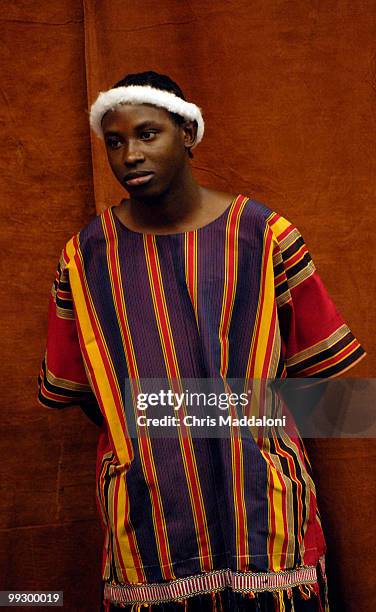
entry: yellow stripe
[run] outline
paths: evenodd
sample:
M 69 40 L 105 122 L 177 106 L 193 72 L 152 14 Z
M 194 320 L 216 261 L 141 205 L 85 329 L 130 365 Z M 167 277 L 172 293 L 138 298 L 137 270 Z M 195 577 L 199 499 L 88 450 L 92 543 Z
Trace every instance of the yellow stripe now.
M 285 538 L 283 515 L 283 500 L 282 487 L 278 477 L 277 476 L 277 470 L 274 469 L 274 474 L 273 478 L 274 482 L 278 486 L 273 491 L 273 500 L 276 526 L 273 553 L 273 559 L 271 559 L 271 564 L 273 568 L 273 571 L 278 571 L 282 569 L 281 564 L 281 553 Z
M 246 385 L 248 389 L 251 374 L 250 369 L 253 355 L 255 352 L 254 368 L 252 376 L 252 389 L 250 415 L 260 416 L 260 405 L 266 410 L 273 403 L 272 392 L 269 385 L 262 385 L 261 378 L 265 363 L 267 347 L 270 334 L 275 303 L 273 255 L 273 238 L 269 248 L 269 252 L 267 262 L 265 249 L 266 241 L 269 236 L 270 229 L 267 221 L 264 233 L 264 246 L 261 266 L 261 270 L 265 271 L 263 299 L 261 284 L 254 329 L 247 366 Z M 274 517 L 276 525 L 276 530 L 273 548 L 273 559 L 270 559 L 271 567 L 275 569 L 280 568 L 280 554 L 284 538 L 282 504 L 283 500 L 281 487 L 276 469 L 272 464 L 272 459 L 270 455 L 270 443 L 267 437 L 263 439 L 260 451 L 268 466 L 268 476 L 267 489 L 269 513 L 268 555 L 269 555 L 271 527 L 271 514 L 270 509 L 274 508 Z M 267 377 L 274 378 L 278 362 L 273 356 L 275 355 L 275 344 L 279 339 L 275 329 L 270 363 L 268 368 Z M 270 481 L 272 477 L 274 487 L 270 493 Z M 251 432 L 255 439 L 258 434 L 253 428 Z M 276 555 L 279 560 L 274 568 L 274 559 Z M 259 323 L 258 336 L 255 335 Z M 278 534 L 283 534 L 282 539 Z
M 285 218 L 281 216 L 277 221 L 273 222 L 273 220 L 277 213 L 273 213 L 268 217 L 267 222 L 267 227 L 270 223 L 270 227 L 273 233 L 276 237 L 278 240 L 278 238 L 284 231 L 290 227 L 293 229 L 291 222 L 289 221 Z
M 273 252 L 273 241 L 272 241 L 266 265 L 263 300 L 261 303 L 261 294 L 262 288 L 260 285 L 260 292 L 253 334 L 247 368 L 247 377 L 249 380 L 250 374 L 250 367 L 253 354 L 255 352 L 253 379 L 261 379 L 265 361 L 267 347 L 275 303 L 274 280 L 274 274 L 272 254 Z M 267 223 L 264 235 L 264 245 L 270 229 Z M 264 247 L 261 268 L 264 271 L 265 263 L 265 246 Z M 257 339 L 257 347 L 255 346 L 256 338 L 256 332 L 258 325 L 258 320 L 260 323 Z M 269 370 L 267 374 L 268 378 L 273 378 L 275 373 Z
M 84 294 L 79 275 L 74 259 L 76 253 L 72 238 L 67 245 L 67 253 L 69 257 L 69 276 L 77 314 L 89 359 L 94 372 L 99 391 L 103 404 L 106 408 L 106 416 L 118 459 L 122 463 L 130 463 L 132 459 L 127 450 L 127 444 L 122 426 L 115 407 L 115 400 L 101 356 L 90 319 L 86 306 Z M 137 581 L 138 577 L 134 565 L 134 561 L 129 543 L 128 534 L 120 534 L 121 526 L 124 522 L 124 515 L 115 528 L 118 535 L 125 537 L 121 544 L 121 548 L 124 553 L 124 561 L 129 570 L 128 576 L 133 581 Z M 85 276 L 84 275 L 85 289 L 104 345 L 104 340 Z M 121 395 L 116 376 L 114 376 L 116 388 L 117 400 L 121 402 Z M 82 268 L 84 268 L 81 253 L 78 252 Z M 114 374 L 114 367 L 109 356 L 110 367 Z M 107 356 L 109 350 L 105 346 Z M 124 512 L 124 505 L 122 511 Z
M 114 442 L 116 453 L 121 463 L 130 462 L 133 457 L 130 457 L 126 449 L 127 447 L 125 436 L 115 408 L 115 400 L 102 359 L 87 309 L 83 290 L 76 265 L 74 260 L 75 252 L 73 238 L 67 245 L 67 252 L 70 258 L 68 266 L 71 286 L 78 320 L 79 321 L 90 363 L 94 371 L 102 402 L 106 409 L 106 415 L 110 427 L 112 438 Z M 85 291 L 90 301 L 91 308 L 101 335 L 101 338 L 108 356 L 110 367 L 114 375 L 116 387 L 116 399 L 121 402 L 121 395 L 114 371 L 114 367 L 108 351 L 90 293 L 86 278 L 84 276 L 85 287 Z M 84 268 L 80 251 L 78 254 L 81 260 L 81 266 Z

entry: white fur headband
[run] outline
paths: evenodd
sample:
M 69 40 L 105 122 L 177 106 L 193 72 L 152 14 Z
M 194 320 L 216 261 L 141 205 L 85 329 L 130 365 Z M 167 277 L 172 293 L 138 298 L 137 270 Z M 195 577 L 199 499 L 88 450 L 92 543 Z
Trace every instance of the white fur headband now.
M 196 121 L 198 126 L 196 140 L 192 148 L 194 148 L 202 139 L 204 132 L 204 122 L 200 108 L 194 104 L 186 101 L 170 92 L 164 90 L 160 90 L 150 86 L 143 86 L 132 85 L 113 88 L 104 92 L 100 92 L 96 100 L 91 107 L 90 114 L 90 125 L 96 134 L 103 139 L 103 135 L 101 123 L 103 117 L 106 112 L 121 104 L 150 104 L 159 107 L 164 108 L 170 112 L 175 113 L 188 120 Z

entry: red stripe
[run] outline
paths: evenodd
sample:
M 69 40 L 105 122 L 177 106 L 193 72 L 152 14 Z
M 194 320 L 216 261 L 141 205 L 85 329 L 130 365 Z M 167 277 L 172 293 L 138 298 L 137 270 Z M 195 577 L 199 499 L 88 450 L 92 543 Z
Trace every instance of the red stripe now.
M 224 307 L 224 311 L 221 337 L 223 350 L 222 357 L 221 372 L 222 376 L 226 376 L 228 361 L 228 350 L 226 338 L 227 338 L 230 315 L 235 281 L 235 256 L 234 258 L 235 229 L 241 206 L 246 198 L 240 196 L 237 200 L 230 214 L 228 229 L 228 238 L 226 246 L 227 266 L 227 283 L 226 301 Z
M 285 271 L 284 271 L 278 275 L 275 276 L 275 288 L 278 288 L 283 282 L 287 281 L 287 277 Z M 286 291 L 288 290 L 287 288 Z
M 235 472 L 236 509 L 237 525 L 239 554 L 240 558 L 239 559 L 240 564 L 239 571 L 245 571 L 247 563 L 246 553 L 247 549 L 246 545 L 245 524 L 245 517 L 242 497 L 240 493 L 242 486 L 242 481 L 240 476 L 241 458 L 240 444 L 239 437 L 240 434 L 238 426 L 233 426 L 235 433 L 233 441 L 234 455 L 234 464 L 233 468 Z M 236 418 L 237 414 L 233 406 L 231 408 L 232 417 Z
M 294 225 L 290 224 L 288 227 L 277 236 L 278 242 L 280 242 L 290 234 L 291 234 L 292 231 L 296 229 Z
M 265 357 L 262 372 L 262 378 L 266 378 L 270 375 L 269 371 L 270 363 L 271 358 L 274 344 L 274 339 L 276 328 L 276 315 L 277 313 L 275 301 L 274 302 L 271 322 L 269 330 L 268 340 L 265 353 Z
M 146 235 L 146 242 L 150 264 L 154 290 L 162 333 L 164 339 L 168 362 L 171 369 L 171 374 L 174 379 L 178 376 L 175 365 L 172 345 L 169 332 L 161 289 L 159 282 L 159 278 L 157 268 L 156 256 L 154 250 L 152 235 Z
M 209 550 L 206 535 L 203 534 L 202 529 L 205 523 L 205 518 L 200 498 L 198 484 L 195 475 L 194 467 L 191 449 L 186 435 L 182 437 L 188 470 L 190 477 L 190 485 L 192 489 L 192 493 L 195 503 L 195 513 L 196 511 L 199 525 L 199 533 L 200 543 L 203 553 L 203 564 L 206 571 L 212 570 L 209 558 Z
M 72 295 L 70 291 L 66 291 L 59 288 L 58 288 L 56 292 L 56 295 L 65 300 L 70 300 L 72 299 Z
M 261 419 L 264 416 L 265 412 L 266 395 L 266 391 L 268 383 L 268 381 L 262 378 L 259 383 L 259 387 L 260 391 L 259 396 L 260 397 L 258 415 Z M 258 446 L 262 451 L 264 444 L 264 427 L 260 426 L 258 429 Z
M 299 260 L 301 260 L 304 255 L 304 254 L 308 253 L 308 250 L 305 244 L 303 244 L 296 253 L 289 258 L 285 260 L 284 261 L 285 266 L 285 270 L 287 270 L 291 267 Z
M 272 217 L 268 220 L 268 223 L 270 227 L 276 223 L 281 217 L 281 215 L 277 213 L 273 213 Z
M 42 384 L 41 389 L 42 394 L 46 399 L 50 399 L 57 402 L 61 402 L 63 406 L 64 405 L 66 404 L 67 399 L 71 398 L 72 400 L 77 399 L 78 403 L 79 399 L 73 396 L 69 396 L 58 394 L 48 391 L 44 384 L 44 380 L 42 380 Z
M 187 237 L 188 244 L 187 253 L 188 259 L 187 263 L 188 281 L 188 288 L 191 298 L 192 302 L 195 308 L 194 281 L 194 242 L 195 244 L 194 237 L 194 232 L 188 232 Z
M 301 372 L 299 372 L 299 376 L 303 375 L 307 376 L 320 371 L 323 369 L 326 369 L 330 366 L 340 362 L 343 360 L 360 345 L 357 339 L 353 339 L 353 341 L 346 347 L 344 347 L 342 351 L 336 355 L 323 361 L 318 364 L 305 369 Z
M 270 537 L 269 540 L 269 564 L 272 571 L 274 569 L 273 556 L 274 544 L 276 529 L 276 525 L 274 508 L 273 497 L 273 493 L 274 485 L 272 469 L 269 465 L 270 484 L 269 487 L 269 500 L 270 520 L 271 526 L 269 530 Z M 271 461 L 269 453 L 264 453 L 270 465 Z

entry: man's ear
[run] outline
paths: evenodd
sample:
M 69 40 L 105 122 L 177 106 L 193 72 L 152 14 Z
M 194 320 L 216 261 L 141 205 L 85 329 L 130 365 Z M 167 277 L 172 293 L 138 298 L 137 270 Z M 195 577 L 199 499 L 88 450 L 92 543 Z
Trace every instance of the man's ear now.
M 197 135 L 197 122 L 195 121 L 186 121 L 182 126 L 184 138 L 184 144 L 186 148 L 186 149 L 190 150 L 193 145 L 195 144 Z

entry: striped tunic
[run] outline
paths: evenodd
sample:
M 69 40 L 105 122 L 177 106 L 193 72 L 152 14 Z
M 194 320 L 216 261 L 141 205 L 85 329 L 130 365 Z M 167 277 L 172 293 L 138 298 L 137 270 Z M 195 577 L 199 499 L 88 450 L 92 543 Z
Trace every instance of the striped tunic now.
M 145 430 L 135 438 L 128 433 L 135 424 L 135 405 L 125 398 L 125 381 L 129 380 L 133 399 L 142 391 L 142 379 L 164 378 L 175 388 L 181 379 L 214 378 L 226 382 L 234 378 L 246 381 L 292 377 L 333 377 L 349 368 L 366 354 L 339 314 L 318 275 L 300 232 L 292 223 L 260 203 L 239 195 L 221 216 L 198 230 L 165 235 L 142 234 L 126 228 L 110 207 L 69 240 L 61 254 L 50 298 L 47 346 L 39 377 L 39 401 L 48 407 L 59 408 L 95 400 L 104 418 L 99 438 L 97 458 L 97 503 L 105 535 L 102 568 L 106 600 L 128 603 L 171 601 L 228 588 L 248 594 L 307 585 L 314 591 L 317 587 L 316 569 L 326 550 L 308 460 L 300 438 L 287 435 L 255 438 L 234 426 L 227 438 L 193 438 L 188 428 L 173 438 L 154 438 Z

